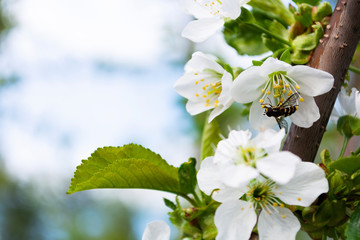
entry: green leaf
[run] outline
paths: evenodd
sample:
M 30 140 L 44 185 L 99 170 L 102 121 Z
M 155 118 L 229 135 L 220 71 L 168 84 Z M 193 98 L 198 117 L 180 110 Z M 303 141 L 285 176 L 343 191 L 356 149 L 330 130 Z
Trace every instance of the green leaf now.
M 329 2 L 322 2 L 317 8 L 315 12 L 312 17 L 314 21 L 321 21 L 324 17 L 329 16 L 332 14 L 332 7 Z
M 330 170 L 334 170 L 336 169 L 348 174 L 348 175 L 352 175 L 354 173 L 359 169 L 360 169 L 360 156 L 349 156 L 347 157 L 341 158 L 337 160 L 332 162 L 329 166 Z
M 178 177 L 178 169 L 170 165 L 159 155 L 139 145 L 133 144 L 129 144 L 122 147 L 110 147 L 98 148 L 87 160 L 83 160 L 81 165 L 77 167 L 74 177 L 71 181 L 71 185 L 67 193 L 69 194 L 84 190 L 104 188 L 135 188 L 150 189 L 171 192 L 177 194 L 181 194 Z
M 248 3 L 248 4 L 254 8 L 256 8 L 260 11 L 265 15 L 266 15 L 271 19 L 275 19 L 287 26 L 289 26 L 294 22 L 294 18 L 292 13 L 285 7 L 281 0 L 273 0 L 269 1 L 259 0 L 253 0 Z
M 309 26 L 313 23 L 312 16 L 312 11 L 313 7 L 308 4 L 304 3 L 300 5 L 299 6 L 297 14 L 295 14 L 295 19 L 300 22 L 304 27 L 308 27 Z
M 252 23 L 256 22 L 256 21 L 252 13 L 247 9 L 243 7 L 241 7 L 241 14 L 238 19 L 239 20 L 242 22 L 247 23 Z
M 325 149 L 320 153 L 320 157 L 322 162 L 325 166 L 327 166 L 332 162 L 330 154 L 328 150 L 329 149 Z
M 355 131 L 357 128 L 357 121 L 354 116 L 346 115 L 340 117 L 337 122 L 337 129 L 344 137 L 351 138 L 353 135 L 353 126 Z
M 291 56 L 291 62 L 295 64 L 305 64 L 309 61 L 310 61 L 312 51 L 307 51 L 297 50 L 295 49 Z
M 269 23 L 268 21 L 268 30 L 279 37 L 287 41 L 288 41 L 289 37 L 288 31 L 287 30 L 282 24 L 275 20 Z M 262 34 L 263 41 L 265 46 L 274 52 L 280 49 L 283 49 L 288 46 L 284 44 L 275 39 L 270 36 L 266 34 Z
M 165 205 L 171 209 L 175 211 L 177 208 L 176 204 L 170 200 L 165 198 L 163 198 L 164 202 Z
M 196 176 L 196 162 L 195 158 L 190 158 L 188 162 L 183 163 L 180 167 L 178 171 L 180 187 L 181 188 L 181 192 L 188 194 L 189 193 L 194 193 L 197 181 Z
M 294 0 L 292 1 L 298 4 L 300 4 L 305 3 L 310 5 L 315 6 L 319 4 L 321 0 Z
M 280 57 L 280 60 L 286 62 L 286 63 L 291 64 L 291 57 L 290 50 L 288 49 L 284 51 Z
M 349 220 L 347 229 L 345 233 L 347 237 L 347 240 L 360 240 L 360 203 L 350 217 L 350 220 Z
M 201 153 L 201 160 L 202 160 L 207 157 L 215 155 L 214 154 L 214 150 L 216 146 L 221 139 L 220 134 L 220 130 L 219 125 L 216 119 L 214 119 L 209 124 L 207 118 L 204 127 L 202 138 Z
M 324 32 L 323 29 L 320 24 L 318 25 L 313 25 L 314 31 L 315 32 L 309 33 L 305 33 L 298 36 L 294 39 L 292 44 L 295 50 L 308 51 L 315 49 L 317 46 L 321 37 L 322 37 Z
M 241 55 L 247 54 L 250 55 L 259 55 L 268 51 L 268 50 L 263 44 L 261 36 L 262 32 L 258 29 L 254 27 L 249 24 L 236 21 L 227 21 L 224 25 L 224 37 L 226 42 L 232 47 Z
M 255 66 L 261 66 L 263 63 L 263 61 L 252 60 L 252 64 Z

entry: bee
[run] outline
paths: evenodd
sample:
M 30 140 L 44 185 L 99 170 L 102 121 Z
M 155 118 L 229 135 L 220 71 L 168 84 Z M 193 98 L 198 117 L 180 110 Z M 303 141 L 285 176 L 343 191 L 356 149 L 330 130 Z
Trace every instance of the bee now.
M 270 103 L 264 104 L 263 105 L 265 109 L 264 115 L 268 116 L 269 117 L 274 117 L 277 122 L 280 129 L 284 127 L 287 133 L 288 124 L 283 118 L 289 116 L 296 112 L 298 108 L 297 100 L 299 99 L 299 93 L 295 93 L 291 95 L 282 103 L 281 101 L 278 105 L 274 106 L 269 99 Z

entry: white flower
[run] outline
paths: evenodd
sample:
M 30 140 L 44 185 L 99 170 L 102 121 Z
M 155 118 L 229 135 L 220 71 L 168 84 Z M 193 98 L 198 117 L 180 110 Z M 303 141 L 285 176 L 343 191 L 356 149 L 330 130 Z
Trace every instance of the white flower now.
M 228 18 L 235 19 L 239 17 L 241 11 L 241 7 L 251 0 L 183 0 L 183 4 L 185 8 L 188 13 L 193 15 L 197 20 L 192 21 L 183 29 L 182 36 L 187 38 L 195 42 L 201 42 L 205 40 L 214 34 L 217 30 L 221 29 L 225 22 L 224 18 Z
M 311 127 L 313 123 L 319 119 L 320 115 L 319 110 L 313 97 L 326 93 L 332 88 L 334 80 L 333 76 L 327 72 L 302 65 L 292 66 L 282 61 L 273 58 L 269 58 L 260 66 L 254 66 L 244 71 L 235 79 L 231 93 L 235 101 L 242 103 L 253 102 L 250 111 L 249 121 L 252 126 L 256 129 L 264 129 L 273 127 L 276 123 L 275 118 L 264 115 L 264 107 L 269 104 L 276 106 L 284 102 L 290 96 L 296 92 L 298 97 L 296 101 L 297 111 L 290 116 L 293 123 L 300 127 L 307 128 Z
M 261 240 L 276 240 L 280 239 L 295 240 L 296 234 L 300 228 L 300 223 L 290 210 L 286 208 L 286 204 L 306 207 L 310 205 L 319 195 L 328 191 L 328 184 L 323 170 L 315 164 L 306 162 L 297 163 L 295 175 L 287 184 L 280 184 L 265 178 L 261 177 L 252 180 L 245 188 L 237 189 L 223 189 L 218 185 L 214 184 L 214 190 L 223 191 L 230 194 L 221 204 L 216 211 L 214 219 L 218 231 L 217 240 L 248 240 L 257 221 L 258 234 Z M 233 194 L 234 190 L 238 194 Z M 259 216 L 257 219 L 257 212 Z
M 355 88 L 352 88 L 352 91 L 350 95 L 346 94 L 344 88 L 339 94 L 333 110 L 331 117 L 333 120 L 337 121 L 339 117 L 346 115 L 354 116 L 359 118 L 360 116 L 360 95 L 359 91 Z
M 285 134 L 283 129 L 277 133 L 274 129 L 269 129 L 252 139 L 250 131 L 230 131 L 229 138 L 219 142 L 215 153 L 214 157 L 209 157 L 204 159 L 197 175 L 198 183 L 201 190 L 207 194 L 210 195 L 214 189 L 218 188 L 221 190 L 214 192 L 213 199 L 220 201 L 226 200 L 230 196 L 237 195 L 242 192 L 241 187 L 246 186 L 250 180 L 257 177 L 261 174 L 279 183 L 284 184 L 288 182 L 294 176 L 296 165 L 301 161 L 300 158 L 290 152 L 284 151 L 279 152 L 281 142 Z
M 165 222 L 161 221 L 154 221 L 149 223 L 148 223 L 142 237 L 142 240 L 169 240 L 170 238 L 170 228 Z
M 210 55 L 207 55 L 201 52 L 195 52 L 185 66 L 185 74 L 177 80 L 174 86 L 175 89 L 179 94 L 188 99 L 186 106 L 187 111 L 192 115 L 195 115 L 214 108 L 209 117 L 209 123 L 217 116 L 231 106 L 234 101 L 231 96 L 230 92 L 233 78 L 232 75 L 216 62 L 216 58 Z

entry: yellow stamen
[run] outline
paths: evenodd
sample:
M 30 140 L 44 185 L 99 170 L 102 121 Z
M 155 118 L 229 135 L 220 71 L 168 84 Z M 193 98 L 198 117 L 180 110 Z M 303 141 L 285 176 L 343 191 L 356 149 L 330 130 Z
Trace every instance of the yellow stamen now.
M 260 99 L 259 102 L 262 103 L 265 101 L 262 99 Z
M 280 207 L 283 208 L 284 208 L 284 204 L 280 204 Z
M 198 73 L 194 73 L 194 75 L 198 75 Z
M 262 105 L 262 108 L 265 108 L 265 105 Z
M 204 81 L 206 79 L 200 79 L 200 81 Z
M 288 88 L 291 86 L 289 84 L 285 84 L 285 87 Z
M 283 89 L 282 93 L 286 93 L 286 89 Z
M 271 95 L 269 94 L 272 92 L 268 91 L 266 93 L 267 95 Z
M 286 217 L 283 213 L 281 216 L 284 220 Z
M 265 89 L 260 90 L 263 92 L 261 93 L 265 93 Z
M 278 203 L 274 202 L 276 203 L 273 203 L 273 206 L 276 207 L 278 206 Z
M 195 85 L 197 85 L 199 82 L 200 81 L 195 81 Z
M 197 97 L 199 97 L 199 94 L 197 93 L 194 95 Z
M 301 198 L 299 197 L 296 199 L 299 201 L 301 201 Z
M 204 95 L 202 96 L 205 98 L 208 96 Z
M 241 209 L 242 210 L 244 210 L 243 206 Z
M 305 101 L 304 100 L 302 97 L 298 100 L 301 102 Z
M 296 89 L 299 90 L 300 88 L 300 86 L 296 85 Z
M 293 92 L 292 90 L 289 90 L 289 91 L 290 96 Z

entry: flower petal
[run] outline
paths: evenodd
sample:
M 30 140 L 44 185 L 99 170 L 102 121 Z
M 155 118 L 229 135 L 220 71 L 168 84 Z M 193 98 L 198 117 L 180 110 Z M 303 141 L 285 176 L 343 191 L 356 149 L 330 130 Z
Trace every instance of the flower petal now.
M 257 66 L 254 66 L 240 73 L 240 75 L 234 80 L 233 87 L 231 91 L 231 95 L 237 102 L 242 103 L 246 103 L 251 102 L 259 98 L 262 93 L 261 90 L 266 82 L 268 78 L 262 74 L 261 67 Z
M 223 14 L 221 14 L 225 17 L 228 17 L 235 20 L 235 19 L 239 17 L 241 12 L 241 6 L 245 4 L 247 2 L 240 4 L 240 0 L 224 0 L 226 1 L 222 1 L 222 6 Z
M 258 101 L 254 101 L 251 106 L 250 108 L 249 119 L 251 125 L 255 130 L 259 130 L 263 131 L 270 128 L 274 127 L 276 125 L 276 121 L 275 118 L 264 115 L 264 109 Z
M 209 11 L 209 10 L 201 6 L 200 4 L 193 0 L 182 0 L 181 4 L 180 2 L 180 7 L 193 16 L 198 19 L 203 18 L 213 17 Z
M 201 42 L 207 39 L 211 36 L 224 25 L 224 21 L 223 19 L 213 18 L 201 18 L 203 19 L 194 20 L 188 23 L 187 25 L 182 32 L 182 36 L 189 39 L 194 42 Z
M 218 189 L 222 186 L 219 180 L 218 173 L 219 173 L 218 169 L 219 167 L 218 165 L 214 163 L 214 157 L 206 157 L 201 163 L 200 168 L 197 174 L 197 178 L 199 189 L 205 193 L 205 194 L 210 195 L 214 189 Z
M 268 79 L 268 75 L 274 72 L 281 71 L 285 71 L 285 72 L 289 71 L 292 67 L 291 65 L 280 60 L 270 57 L 268 58 L 267 58 L 261 66 L 261 70 L 264 77 L 266 77 L 266 79 Z
M 277 189 L 274 189 L 274 192 L 278 198 L 290 205 L 296 205 L 305 207 L 310 205 L 319 195 L 328 191 L 328 182 L 326 178 L 323 170 L 314 163 L 305 162 L 301 162 L 297 165 L 295 174 L 291 180 L 287 184 L 283 185 L 278 185 Z
M 259 174 L 257 170 L 252 167 L 244 165 L 245 164 L 239 164 L 237 165 L 229 165 L 221 170 L 220 182 L 221 181 L 225 185 L 233 188 L 237 188 L 246 186 L 250 181 L 251 179 L 256 178 Z
M 261 132 L 253 139 L 250 141 L 258 148 L 263 148 L 268 154 L 274 152 L 278 152 L 280 148 L 283 139 L 285 135 L 285 130 L 283 129 L 279 130 L 281 131 L 276 131 L 273 129 L 268 129 L 263 132 Z
M 264 158 L 257 160 L 256 164 L 256 168 L 263 174 L 278 183 L 284 184 L 289 182 L 292 177 L 294 176 L 297 164 L 302 161 L 299 157 L 292 153 L 285 151 L 273 153 Z
M 217 58 L 214 56 L 209 54 L 205 54 L 199 51 L 196 52 L 192 54 L 192 58 L 186 63 L 185 68 L 185 72 L 198 72 L 202 71 L 206 69 L 211 69 L 217 72 L 221 73 L 225 70 L 216 62 Z
M 223 185 L 217 190 L 213 192 L 212 198 L 216 201 L 221 202 L 225 202 L 229 201 L 236 200 L 240 199 L 245 193 L 247 189 L 245 188 L 247 187 L 241 188 L 233 188 Z
M 235 200 L 223 203 L 219 206 L 215 213 L 214 221 L 218 231 L 216 238 L 218 240 L 228 240 L 249 239 L 253 228 L 256 223 L 256 214 L 251 203 L 246 202 L 241 200 Z
M 298 65 L 291 68 L 287 73 L 287 75 L 296 81 L 300 87 L 299 92 L 305 94 L 309 96 L 317 96 L 325 93 L 329 91 L 333 87 L 334 79 L 332 75 L 327 72 L 317 69 L 302 65 Z
M 218 143 L 216 151 L 214 156 L 214 160 L 215 162 L 225 164 L 225 163 L 230 164 L 234 164 L 233 160 L 232 160 L 235 156 L 237 147 L 240 146 L 247 146 L 251 137 L 251 132 L 247 130 L 248 131 L 244 131 L 240 130 L 240 131 L 233 130 L 229 132 L 229 137 L 226 139 L 222 140 Z
M 345 93 L 341 92 L 340 93 L 339 92 L 338 99 L 343 110 L 345 114 L 343 115 L 350 115 L 355 116 L 356 112 L 356 103 L 355 105 L 356 94 L 357 90 L 354 88 L 352 88 L 352 92 L 351 92 L 350 96 Z
M 290 116 L 290 118 L 294 124 L 300 127 L 304 128 L 308 128 L 312 126 L 314 122 L 316 122 L 320 117 L 320 115 L 319 110 L 313 97 L 304 95 L 300 95 L 302 96 L 304 100 L 303 102 L 299 102 L 299 106 L 297 111 L 295 113 Z
M 211 106 L 206 106 L 205 102 L 194 102 L 189 100 L 186 105 L 186 109 L 191 115 L 195 115 L 208 110 L 214 108 Z
M 358 90 L 355 94 L 355 98 L 356 112 L 356 117 L 360 118 L 360 94 Z
M 165 222 L 161 221 L 154 221 L 149 223 L 148 223 L 142 237 L 142 240 L 169 240 L 170 238 L 170 227 Z
M 259 236 L 261 240 L 277 240 L 282 239 L 291 240 L 295 240 L 296 235 L 300 228 L 300 224 L 298 220 L 289 209 L 285 208 L 278 207 L 274 207 L 273 210 L 269 213 L 263 210 L 260 214 L 258 222 L 258 226 Z

